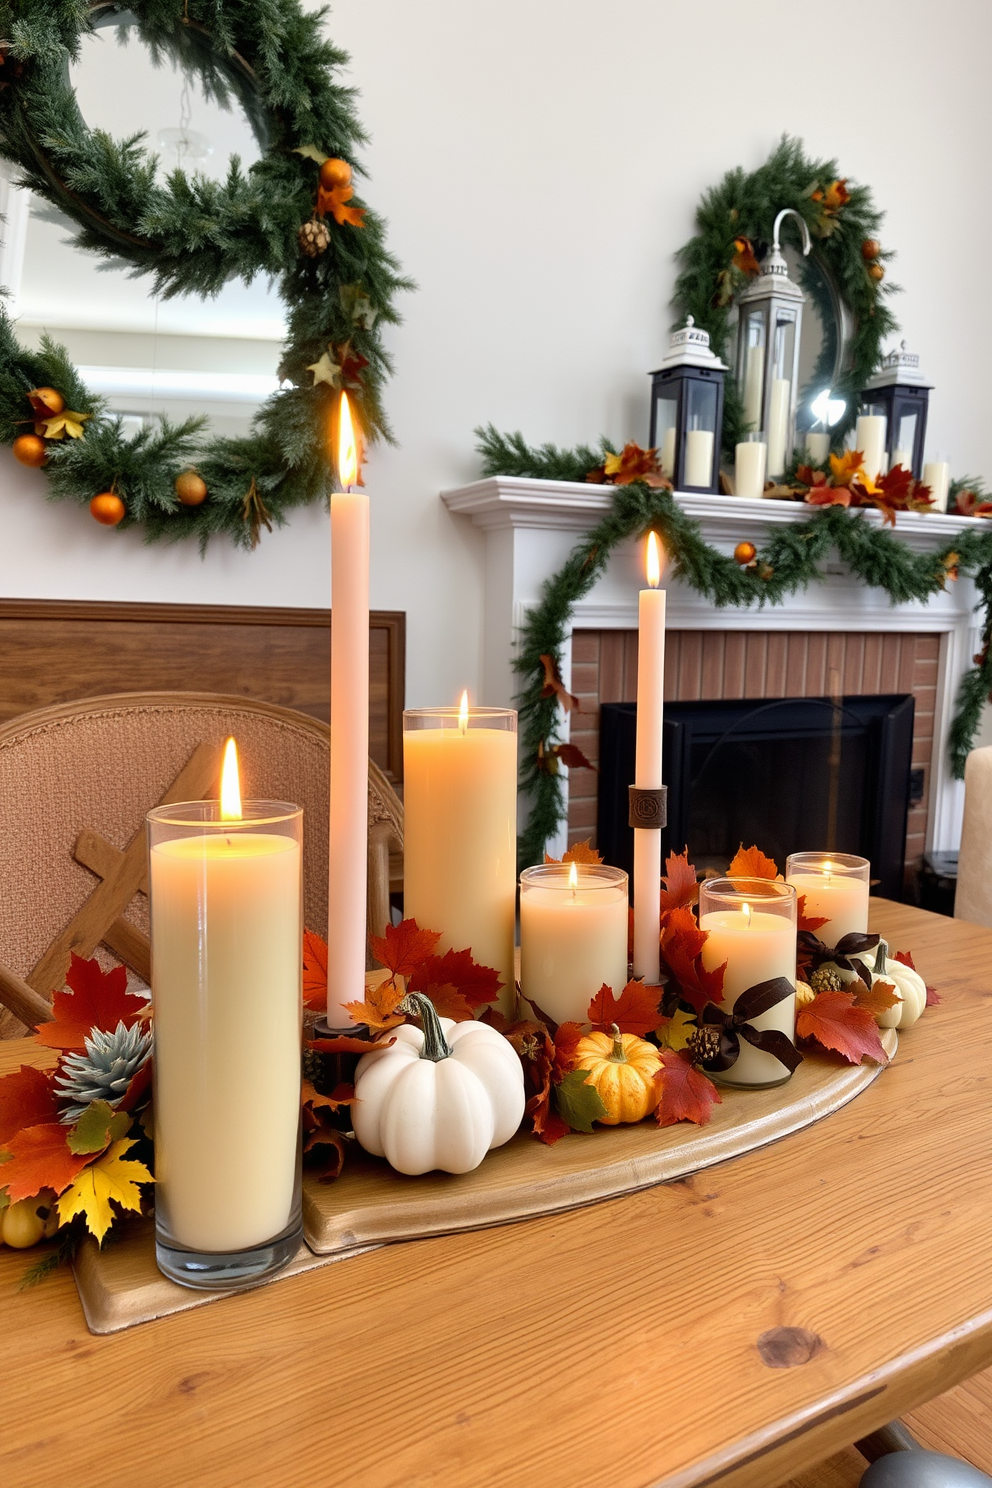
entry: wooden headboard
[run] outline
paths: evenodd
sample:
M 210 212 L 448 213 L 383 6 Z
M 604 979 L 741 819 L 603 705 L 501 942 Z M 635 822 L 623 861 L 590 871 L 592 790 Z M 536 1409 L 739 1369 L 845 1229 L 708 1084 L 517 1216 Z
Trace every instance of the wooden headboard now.
M 330 610 L 317 609 L 0 599 L 0 722 L 47 705 L 90 696 L 137 691 L 205 691 L 244 696 L 293 708 L 325 721 L 329 719 Z M 405 612 L 373 612 L 370 616 L 370 755 L 394 784 L 402 781 L 402 715 L 405 693 Z

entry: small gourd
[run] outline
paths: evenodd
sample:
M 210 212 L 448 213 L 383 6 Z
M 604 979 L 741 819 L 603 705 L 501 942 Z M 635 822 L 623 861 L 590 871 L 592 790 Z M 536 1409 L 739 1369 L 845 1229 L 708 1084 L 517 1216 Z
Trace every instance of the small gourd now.
M 575 1068 L 588 1070 L 590 1075 L 586 1082 L 595 1088 L 606 1109 L 606 1114 L 596 1119 L 607 1125 L 638 1122 L 655 1108 L 660 1098 L 660 1084 L 655 1078 L 662 1067 L 659 1051 L 653 1044 L 632 1034 L 621 1034 L 617 1024 L 613 1024 L 610 1033 L 593 1032 L 580 1039 L 576 1048 Z
M 405 1023 L 391 1030 L 357 1064 L 352 1120 L 356 1139 L 366 1151 L 386 1158 L 392 1167 L 410 1176 L 438 1169 L 453 1173 L 466 1173 L 479 1165 L 489 1150 L 508 1141 L 518 1129 L 526 1102 L 522 1065 L 511 1044 L 491 1026 L 474 1020 L 459 1022 L 439 1017 L 431 1001 L 421 993 L 408 993 L 406 1001 L 416 1006 L 424 1030 Z
M 886 1028 L 907 1028 L 915 1023 L 926 1007 L 926 985 L 922 977 L 913 968 L 893 959 L 888 959 L 888 945 L 883 939 L 879 941 L 874 962 L 870 968 L 872 982 L 884 981 L 894 987 L 901 1000 L 892 1007 L 881 1012 L 877 1019 L 879 1026 Z

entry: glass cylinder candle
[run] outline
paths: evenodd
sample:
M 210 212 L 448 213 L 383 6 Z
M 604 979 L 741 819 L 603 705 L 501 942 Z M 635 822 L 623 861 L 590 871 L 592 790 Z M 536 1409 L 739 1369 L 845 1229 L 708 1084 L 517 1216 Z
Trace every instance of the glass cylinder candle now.
M 498 970 L 502 985 L 498 1003 L 502 1011 L 512 1017 L 515 1004 L 514 950 L 515 928 L 517 755 L 515 710 L 468 706 L 465 696 L 460 707 L 415 709 L 404 711 L 404 914 L 425 928 L 442 932 L 438 952 L 471 948 L 475 961 Z
M 525 869 L 520 875 L 521 994 L 559 1023 L 572 1020 L 586 1022 L 589 1003 L 605 982 L 618 997 L 627 980 L 628 906 L 627 874 L 622 870 L 598 864 L 550 863 Z
M 187 1286 L 211 1289 L 244 1285 L 282 1267 L 295 1255 L 301 1240 L 302 810 L 281 802 L 245 802 L 237 819 L 223 818 L 217 800 L 161 806 L 148 815 L 154 1064 L 156 1260 L 165 1275 Z
M 789 855 L 786 864 L 786 879 L 805 900 L 804 909 L 806 917 L 826 917 L 826 923 L 814 933 L 826 945 L 833 948 L 848 932 L 866 933 L 868 928 L 868 912 L 870 864 L 867 859 L 850 854 L 818 852 L 801 852 Z
M 795 985 L 797 936 L 796 893 L 791 885 L 778 880 L 735 878 L 710 879 L 701 884 L 699 926 L 708 933 L 701 954 L 705 969 L 711 972 L 726 962 L 722 1011 L 731 1013 L 738 998 L 751 987 L 775 978 L 784 978 L 791 984 L 791 993 L 766 1011 L 747 1020 L 757 1031 L 776 1030 L 795 1042 Z M 765 1086 L 783 1083 L 792 1073 L 775 1055 L 755 1047 L 740 1035 L 738 1059 L 717 1077 L 722 1083 L 744 1086 Z
M 755 499 L 763 496 L 765 483 L 767 452 L 764 433 L 748 433 L 742 441 L 735 446 L 735 495 L 742 497 Z

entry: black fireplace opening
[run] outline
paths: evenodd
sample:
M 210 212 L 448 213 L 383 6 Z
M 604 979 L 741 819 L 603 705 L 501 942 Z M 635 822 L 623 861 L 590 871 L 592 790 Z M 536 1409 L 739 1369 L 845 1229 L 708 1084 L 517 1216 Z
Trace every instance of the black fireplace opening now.
M 785 858 L 793 851 L 824 849 L 861 855 L 871 860 L 874 892 L 897 899 L 902 897 L 915 702 L 911 693 L 829 698 L 700 701 L 665 704 L 663 778 L 668 788 L 668 826 L 663 834 L 663 854 L 687 848 L 695 866 L 723 872 L 740 844 L 756 844 L 784 869 Z M 628 824 L 628 786 L 634 781 L 636 702 L 601 705 L 598 847 L 606 862 L 632 872 L 633 833 Z

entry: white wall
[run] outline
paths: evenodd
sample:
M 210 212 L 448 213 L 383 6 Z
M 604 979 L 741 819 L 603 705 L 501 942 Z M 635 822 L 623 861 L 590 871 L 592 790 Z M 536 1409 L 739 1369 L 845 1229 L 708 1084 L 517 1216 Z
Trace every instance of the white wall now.
M 408 702 L 441 703 L 480 673 L 481 535 L 444 509 L 436 493 L 476 474 L 472 427 L 490 419 L 535 441 L 647 438 L 647 374 L 667 346 L 674 251 L 690 233 L 700 191 L 734 165 L 758 166 L 784 130 L 802 136 L 810 154 L 837 155 L 842 173 L 870 182 L 887 217 L 882 239 L 899 251 L 892 277 L 904 287 L 895 309 L 934 383 L 931 444 L 949 449 L 955 469 L 992 476 L 988 440 L 988 347 L 992 338 L 987 262 L 992 233 L 992 195 L 984 188 L 989 141 L 987 79 L 992 12 L 986 0 L 908 0 L 874 10 L 859 1 L 766 0 L 755 10 L 724 0 L 337 0 L 330 22 L 333 39 L 351 52 L 362 116 L 371 133 L 368 198 L 391 220 L 391 244 L 421 288 L 405 300 L 405 324 L 389 337 L 398 368 L 388 401 L 401 447 L 372 453 L 367 480 L 373 496 L 373 605 L 409 612 Z M 0 454 L 0 594 L 313 605 L 327 603 L 326 515 L 307 510 L 248 556 L 217 545 L 202 562 L 195 549 L 149 549 L 139 536 L 97 528 L 85 511 L 44 503 L 41 480 Z

